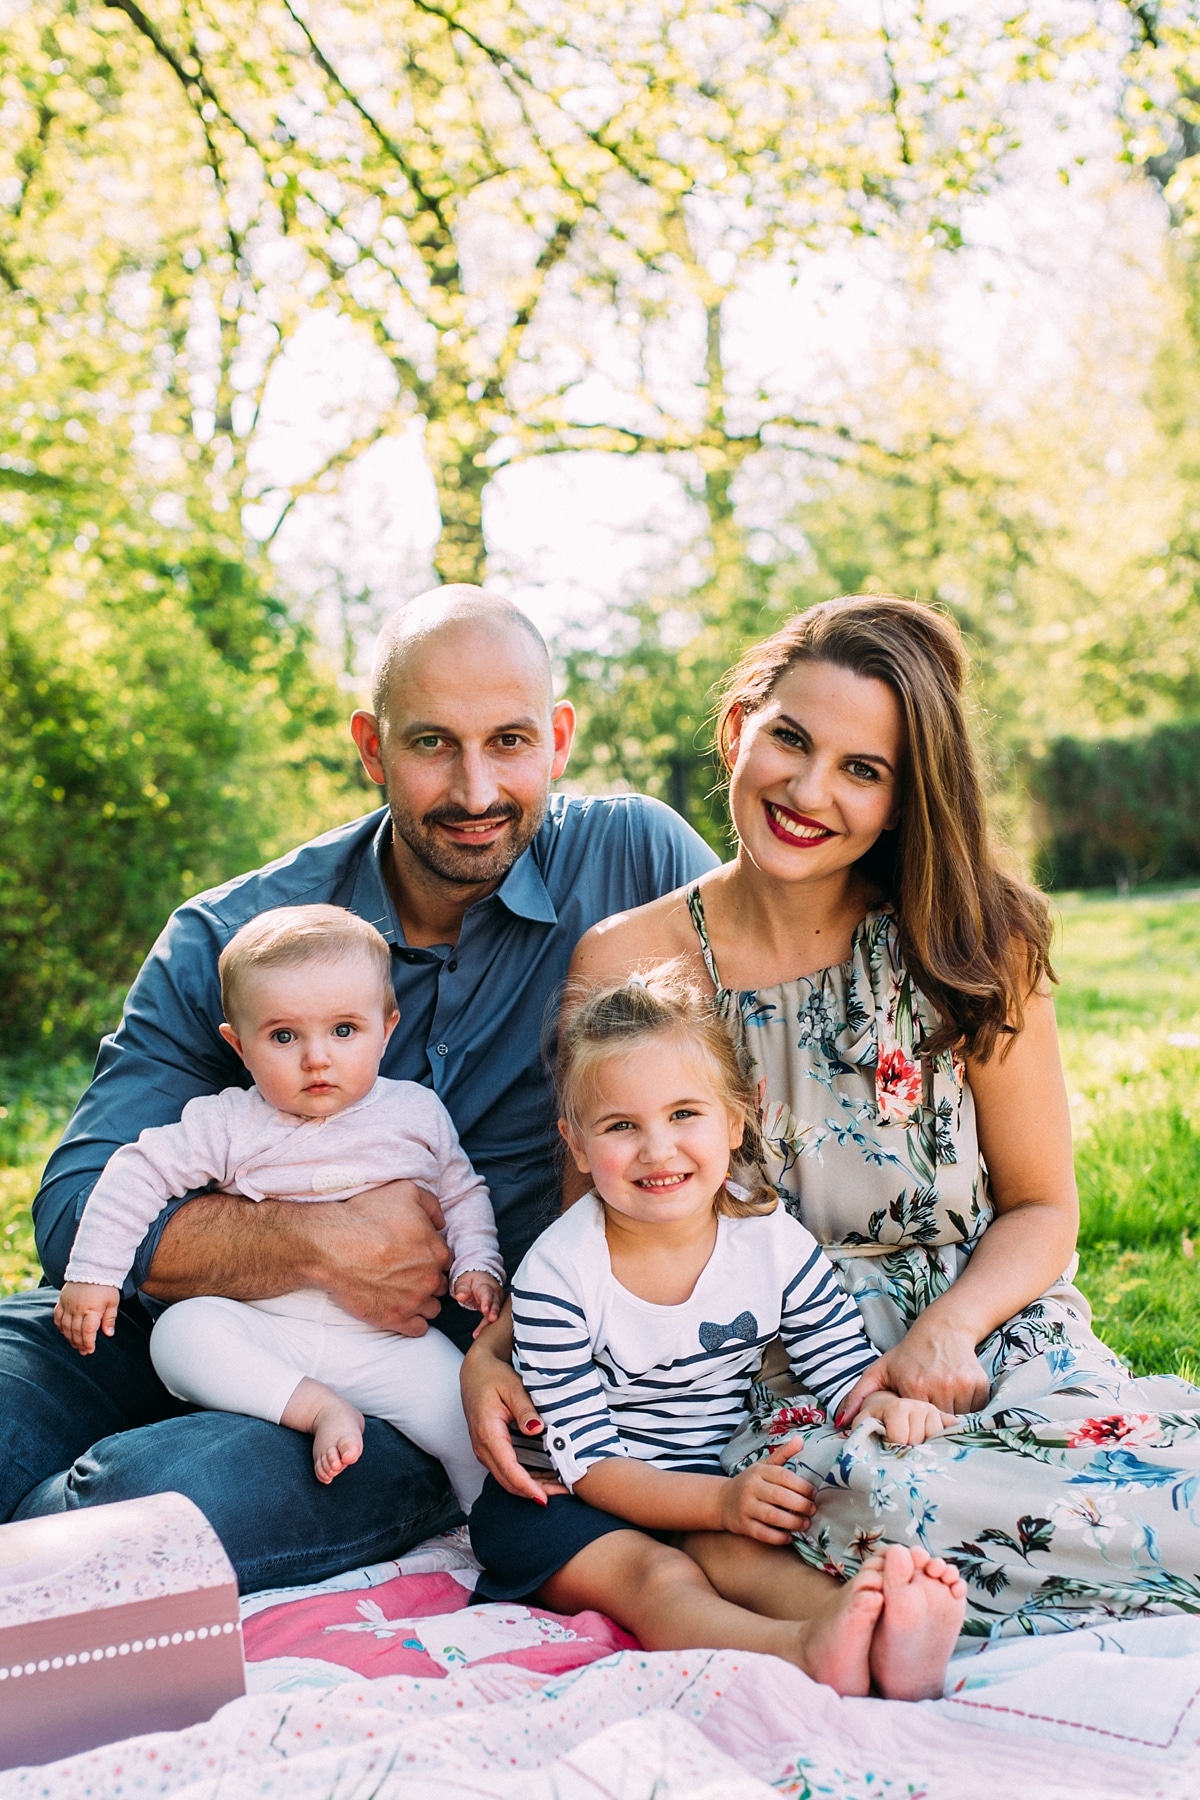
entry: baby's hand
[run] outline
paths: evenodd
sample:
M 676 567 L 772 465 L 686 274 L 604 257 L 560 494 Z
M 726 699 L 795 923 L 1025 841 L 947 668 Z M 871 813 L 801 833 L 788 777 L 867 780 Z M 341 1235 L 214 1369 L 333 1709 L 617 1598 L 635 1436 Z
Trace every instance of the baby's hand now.
M 875 1417 L 883 1423 L 886 1441 L 900 1445 L 918 1445 L 953 1428 L 958 1422 L 955 1415 L 944 1413 L 930 1403 L 900 1397 L 882 1390 L 874 1393 L 864 1402 L 856 1417 Z
M 110 1338 L 114 1335 L 120 1294 L 118 1288 L 97 1284 L 69 1281 L 63 1283 L 53 1320 L 67 1340 L 84 1356 L 94 1352 L 98 1330 Z
M 802 1447 L 802 1439 L 792 1438 L 772 1449 L 768 1458 L 755 1464 L 727 1482 L 720 1496 L 720 1529 L 773 1545 L 788 1544 L 793 1533 L 805 1530 L 811 1521 L 814 1509 L 812 1484 L 783 1466 L 787 1459 Z
M 452 1297 L 466 1309 L 477 1311 L 483 1315 L 481 1323 L 475 1334 L 497 1319 L 503 1300 L 503 1289 L 492 1275 L 478 1271 L 467 1271 L 453 1284 Z

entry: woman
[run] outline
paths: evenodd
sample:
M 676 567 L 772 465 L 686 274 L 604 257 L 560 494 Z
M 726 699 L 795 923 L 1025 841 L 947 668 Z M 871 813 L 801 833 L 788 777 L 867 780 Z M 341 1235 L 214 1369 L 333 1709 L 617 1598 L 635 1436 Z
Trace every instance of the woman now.
M 879 1540 L 915 1542 L 955 1563 L 969 1583 L 969 1633 L 1062 1629 L 1101 1616 L 1200 1604 L 1200 1389 L 1162 1376 L 1135 1381 L 1091 1331 L 1088 1303 L 1071 1283 L 1078 1218 L 1068 1112 L 1049 987 L 1051 925 L 1044 898 L 1003 870 L 987 832 L 981 782 L 964 716 L 965 656 L 953 625 L 918 602 L 861 596 L 811 608 L 746 655 L 730 677 L 717 728 L 739 848 L 734 860 L 689 889 L 600 924 L 580 942 L 571 971 L 580 984 L 617 980 L 643 966 L 676 957 L 712 986 L 715 1006 L 758 1083 L 767 1178 L 829 1253 L 882 1355 L 844 1404 L 839 1424 L 849 1426 L 867 1394 L 882 1387 L 964 1416 L 960 1430 L 918 1448 L 888 1448 L 868 1420 L 847 1439 L 811 1405 L 762 1390 L 755 1423 L 729 1450 L 730 1473 L 767 1451 L 774 1435 L 806 1431 L 799 1471 L 822 1483 L 815 1525 L 796 1547 L 814 1565 L 850 1575 Z M 476 1352 L 467 1391 L 477 1450 L 498 1475 L 505 1460 L 494 1428 L 503 1406 L 527 1425 L 511 1370 L 497 1374 L 495 1338 Z

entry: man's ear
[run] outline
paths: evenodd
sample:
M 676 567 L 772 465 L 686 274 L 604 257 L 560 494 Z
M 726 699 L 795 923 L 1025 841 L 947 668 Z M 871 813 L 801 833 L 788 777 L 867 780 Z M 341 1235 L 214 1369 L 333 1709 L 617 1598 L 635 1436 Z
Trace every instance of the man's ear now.
M 223 1021 L 219 1026 L 219 1033 L 241 1059 L 245 1060 L 241 1042 L 233 1027 Z
M 571 1132 L 565 1120 L 560 1118 L 557 1123 L 559 1133 L 567 1145 L 576 1166 L 582 1174 L 591 1175 L 589 1163 Z
M 556 781 L 563 773 L 568 763 L 576 728 L 576 710 L 569 701 L 561 701 L 555 705 L 552 715 L 552 724 L 554 751 L 551 779 Z
M 381 734 L 378 720 L 373 713 L 360 709 L 353 712 L 350 723 L 350 732 L 356 746 L 365 771 L 372 782 L 381 787 L 385 786 L 385 775 L 380 756 L 380 746 Z

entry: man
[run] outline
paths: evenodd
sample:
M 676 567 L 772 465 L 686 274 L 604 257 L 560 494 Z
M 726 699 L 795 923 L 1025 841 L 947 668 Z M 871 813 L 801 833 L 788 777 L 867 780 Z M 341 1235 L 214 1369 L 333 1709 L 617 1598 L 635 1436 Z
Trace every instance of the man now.
M 130 991 L 119 1030 L 102 1044 L 94 1078 L 47 1167 L 33 1213 L 46 1280 L 60 1283 L 85 1198 L 112 1152 L 145 1128 L 176 1120 L 191 1097 L 250 1079 L 221 1038 L 217 956 L 236 929 L 265 908 L 323 900 L 345 906 L 374 923 L 389 942 L 400 1016 L 381 1073 L 430 1085 L 450 1109 L 466 1151 L 490 1188 L 509 1272 L 555 1208 L 554 1116 L 541 1039 L 577 939 L 599 918 L 658 896 L 708 870 L 716 859 L 676 814 L 647 798 L 571 799 L 549 792 L 567 764 L 575 721 L 570 704 L 554 702 L 546 644 L 520 610 L 475 588 L 454 586 L 423 596 L 392 619 L 377 647 L 371 712 L 355 712 L 350 726 L 368 776 L 385 790 L 387 809 L 318 838 L 275 863 L 188 902 L 173 915 Z M 307 1439 L 282 1427 L 231 1415 L 193 1412 L 171 1398 L 155 1377 L 147 1350 L 151 1304 L 207 1293 L 249 1300 L 317 1286 L 362 1320 L 416 1336 L 434 1319 L 462 1344 L 471 1321 L 441 1299 L 449 1259 L 436 1200 L 403 1180 L 342 1203 L 251 1202 L 217 1192 L 180 1197 L 166 1208 L 140 1248 L 114 1335 L 83 1359 L 54 1330 L 52 1287 L 0 1303 L 0 1517 L 27 1517 L 169 1489 L 188 1493 L 214 1523 L 246 1591 L 304 1581 L 397 1554 L 455 1516 L 443 1471 L 389 1426 L 368 1420 L 364 1457 L 327 1488 L 313 1480 Z

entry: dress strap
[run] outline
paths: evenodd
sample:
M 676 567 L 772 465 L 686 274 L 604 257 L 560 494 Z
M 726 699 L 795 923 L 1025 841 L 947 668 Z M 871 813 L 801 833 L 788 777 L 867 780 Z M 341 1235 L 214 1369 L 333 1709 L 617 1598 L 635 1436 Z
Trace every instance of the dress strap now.
M 687 903 L 689 912 L 698 937 L 702 956 L 707 971 L 717 991 L 723 991 L 723 986 L 717 969 L 708 934 L 699 883 L 690 885 L 687 894 Z

